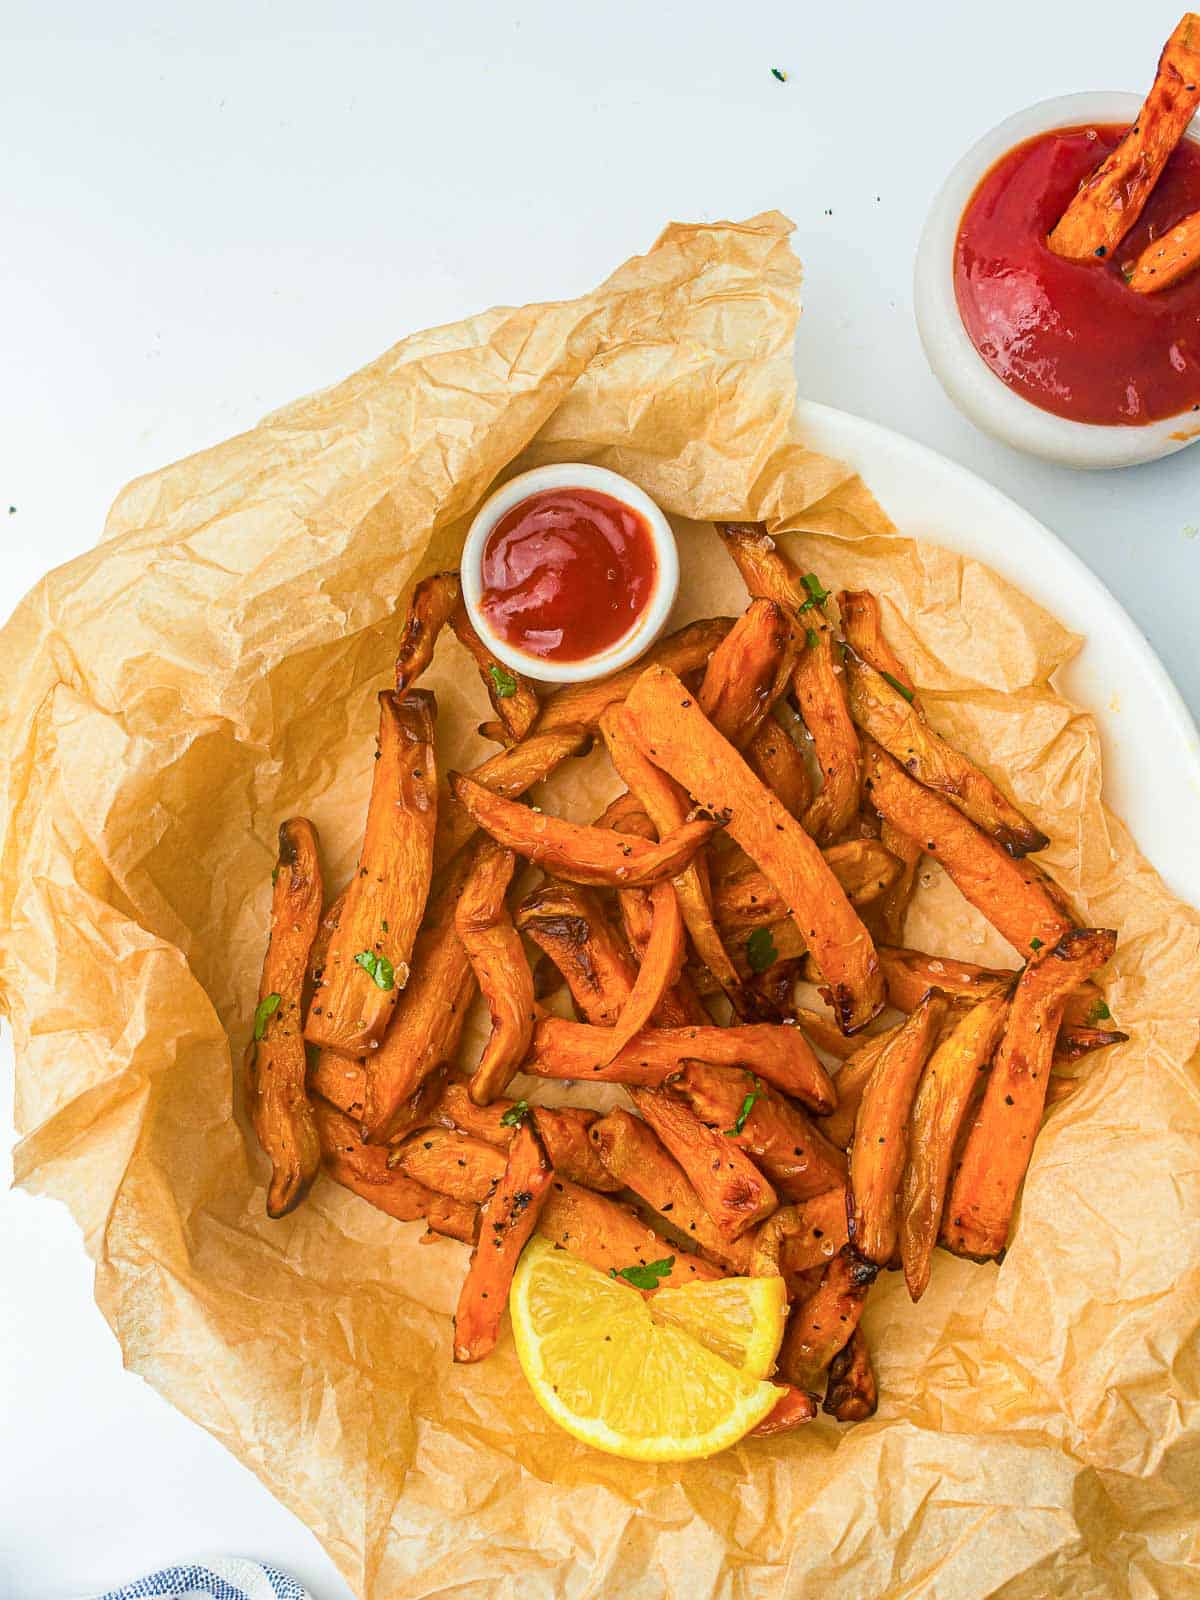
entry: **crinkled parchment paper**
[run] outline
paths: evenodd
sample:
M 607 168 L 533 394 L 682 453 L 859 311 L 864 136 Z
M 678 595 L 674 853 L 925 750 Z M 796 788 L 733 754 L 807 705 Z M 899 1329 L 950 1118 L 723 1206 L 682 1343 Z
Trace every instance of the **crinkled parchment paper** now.
M 362 1597 L 758 1597 L 1195 1595 L 1200 1466 L 1200 1108 L 1195 1077 L 1200 989 L 1200 918 L 1170 895 L 1102 803 L 1098 743 L 1090 719 L 1048 684 L 1077 643 L 1053 618 L 976 563 L 897 536 L 858 480 L 793 438 L 791 352 L 799 273 L 781 216 L 675 228 L 582 300 L 489 313 L 410 338 L 340 385 L 281 410 L 250 432 L 129 486 L 116 504 L 99 547 L 43 580 L 0 636 L 4 783 L 0 981 L 17 1048 L 18 1181 L 71 1206 L 96 1264 L 96 1295 L 132 1367 L 232 1450 L 313 1529 Z M 449 1317 L 465 1255 L 453 1241 L 429 1244 L 323 1178 L 298 1213 L 274 1224 L 263 1216 L 264 1163 L 248 1141 L 234 1074 L 254 1004 L 277 822 L 303 811 L 320 827 L 331 884 L 350 869 L 365 806 L 379 686 L 387 681 L 402 603 L 415 578 L 454 561 L 469 513 L 498 475 L 551 458 L 598 461 L 633 476 L 679 520 L 685 578 L 680 617 L 745 603 L 705 518 L 753 516 L 797 532 L 802 559 L 830 585 L 870 583 L 939 726 L 1006 779 L 1054 843 L 1048 860 L 1089 921 L 1122 930 L 1109 1002 L 1132 1042 L 1097 1059 L 1085 1087 L 1051 1113 L 1034 1156 L 1015 1243 L 999 1270 L 940 1257 L 919 1309 L 888 1274 L 866 1313 L 883 1396 L 875 1419 L 844 1431 L 829 1421 L 685 1468 L 637 1466 L 590 1452 L 557 1430 L 530 1401 L 508 1341 L 481 1367 L 452 1366 Z M 945 883 L 929 882 L 908 937 L 954 954 L 992 956 L 999 948 Z M 469 760 L 483 697 L 447 639 L 434 663 L 445 761 Z M 580 815 L 611 782 L 593 756 L 558 790 Z

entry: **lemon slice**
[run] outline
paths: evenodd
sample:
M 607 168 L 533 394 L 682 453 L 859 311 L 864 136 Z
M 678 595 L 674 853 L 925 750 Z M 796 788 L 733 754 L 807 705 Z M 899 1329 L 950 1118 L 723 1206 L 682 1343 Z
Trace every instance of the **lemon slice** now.
M 535 1239 L 525 1248 L 514 1277 L 509 1303 L 518 1357 L 539 1405 L 564 1429 L 590 1446 L 625 1458 L 652 1461 L 685 1461 L 709 1456 L 737 1442 L 771 1411 L 780 1395 L 773 1385 L 738 1369 L 684 1329 L 682 1319 L 656 1320 L 652 1302 L 545 1240 Z M 718 1337 L 730 1348 L 748 1349 L 757 1342 L 735 1329 L 738 1319 L 722 1303 Z M 699 1326 L 704 1317 L 685 1308 L 688 1328 Z M 772 1310 L 776 1350 L 783 1326 Z M 685 1290 L 670 1291 L 678 1306 Z
M 651 1316 L 681 1329 L 751 1379 L 764 1379 L 772 1373 L 784 1334 L 788 1312 L 786 1288 L 781 1276 L 742 1277 L 690 1283 L 658 1290 L 651 1304 Z

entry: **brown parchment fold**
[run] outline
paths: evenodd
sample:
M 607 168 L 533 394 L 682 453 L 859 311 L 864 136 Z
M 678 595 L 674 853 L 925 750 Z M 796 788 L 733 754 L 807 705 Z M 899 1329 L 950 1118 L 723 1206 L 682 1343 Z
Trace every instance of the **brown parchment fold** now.
M 676 226 L 581 300 L 490 312 L 406 339 L 346 382 L 280 410 L 252 431 L 128 486 L 96 549 L 44 579 L 0 634 L 0 987 L 17 1048 L 18 1181 L 70 1205 L 96 1264 L 96 1296 L 131 1366 L 228 1447 L 313 1529 L 362 1597 L 755 1597 L 1195 1596 L 1200 1484 L 1200 1101 L 1197 1089 L 1200 916 L 1173 898 L 1102 803 L 1099 745 L 1092 721 L 1049 684 L 1078 642 L 1044 611 L 974 561 L 897 535 L 859 480 L 794 437 L 791 352 L 800 277 L 784 218 L 770 213 L 740 225 Z M 897 1274 L 886 1275 L 866 1314 L 883 1400 L 873 1421 L 845 1430 L 828 1421 L 685 1468 L 633 1466 L 589 1451 L 558 1431 L 530 1401 L 508 1340 L 480 1367 L 452 1366 L 449 1318 L 466 1256 L 453 1241 L 428 1244 L 323 1178 L 297 1213 L 274 1224 L 263 1215 L 265 1164 L 248 1141 L 234 1074 L 254 1006 L 277 822 L 300 811 L 319 825 L 330 883 L 349 872 L 366 802 L 378 687 L 386 683 L 405 593 L 422 574 L 453 562 L 471 510 L 498 476 L 550 459 L 595 460 L 636 478 L 677 520 L 685 573 L 678 618 L 740 608 L 745 599 L 706 519 L 758 517 L 795 533 L 802 560 L 830 586 L 870 584 L 937 726 L 1000 777 L 1055 842 L 1045 858 L 1089 921 L 1122 933 L 1108 999 L 1130 1043 L 1097 1059 L 1084 1088 L 1051 1113 L 1035 1152 L 1014 1244 L 1000 1269 L 937 1257 L 930 1292 L 912 1309 Z M 908 938 L 951 954 L 1016 961 L 928 868 Z M 443 768 L 472 759 L 486 703 L 448 638 L 434 660 Z M 582 816 L 613 784 L 598 755 L 571 765 L 554 802 Z

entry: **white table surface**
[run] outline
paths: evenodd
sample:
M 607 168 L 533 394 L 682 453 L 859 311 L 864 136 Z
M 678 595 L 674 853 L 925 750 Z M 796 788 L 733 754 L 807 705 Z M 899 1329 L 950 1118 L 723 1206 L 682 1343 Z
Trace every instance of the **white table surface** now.
M 911 314 L 910 269 L 924 210 L 950 164 L 969 142 L 1019 105 L 1084 87 L 1142 88 L 1179 8 L 1093 0 L 1084 28 L 1075 6 L 1008 0 L 1002 9 L 928 0 L 907 6 L 609 0 L 602 4 L 212 0 L 186 6 L 154 0 L 8 0 L 0 9 L 0 159 L 6 203 L 0 234 L 0 613 L 6 614 L 42 571 L 92 544 L 111 498 L 126 480 L 250 425 L 268 409 L 348 373 L 406 333 L 492 304 L 575 296 L 652 240 L 664 221 L 743 217 L 776 206 L 794 218 L 807 281 L 797 363 L 804 393 L 911 433 L 1003 487 L 1063 536 L 1108 583 L 1158 650 L 1194 712 L 1200 709 L 1200 659 L 1194 641 L 1200 559 L 1200 448 L 1135 471 L 1088 477 L 1023 459 L 981 436 L 950 407 L 924 365 Z M 13 1192 L 0 1198 L 0 1589 L 3 1600 L 64 1600 L 202 1552 L 246 1553 L 290 1567 L 323 1600 L 351 1594 L 309 1533 L 217 1444 L 121 1367 L 118 1348 L 91 1300 L 90 1267 L 64 1210 Z

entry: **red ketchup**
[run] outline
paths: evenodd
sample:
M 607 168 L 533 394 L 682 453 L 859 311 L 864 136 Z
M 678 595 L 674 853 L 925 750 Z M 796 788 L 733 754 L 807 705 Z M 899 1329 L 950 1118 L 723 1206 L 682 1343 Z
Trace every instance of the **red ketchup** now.
M 955 247 L 954 278 L 958 308 L 968 335 L 988 366 L 1011 388 L 1037 406 L 1079 423 L 1142 425 L 1200 407 L 1200 272 L 1157 294 L 1135 293 L 1123 280 L 1144 248 L 1200 205 L 1200 143 L 1185 138 L 1169 160 L 1140 217 L 1111 258 L 1075 263 L 1050 252 L 1045 240 L 1085 177 L 1120 143 L 1126 128 L 1106 125 L 1054 130 L 1014 147 L 985 174 L 963 214 Z
M 589 489 L 565 488 L 537 492 L 511 508 L 490 533 L 483 550 L 481 608 L 494 632 L 508 644 L 533 656 L 556 661 L 577 661 L 599 654 L 622 639 L 638 621 L 654 591 L 658 568 L 651 531 L 643 515 L 607 494 Z

